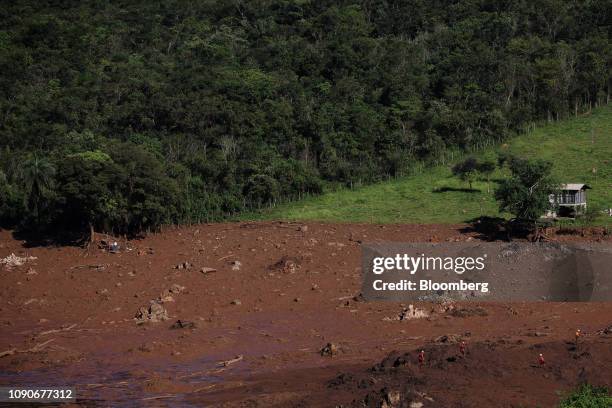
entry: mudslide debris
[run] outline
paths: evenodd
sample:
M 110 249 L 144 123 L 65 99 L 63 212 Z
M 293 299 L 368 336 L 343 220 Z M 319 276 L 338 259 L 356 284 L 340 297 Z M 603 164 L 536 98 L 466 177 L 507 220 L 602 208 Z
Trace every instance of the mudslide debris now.
M 153 300 L 148 307 L 141 307 L 135 316 L 135 320 L 137 324 L 141 324 L 149 322 L 158 322 L 168 320 L 168 313 L 166 309 L 157 301 Z
M 219 366 L 223 367 L 227 367 L 230 365 L 234 364 L 243 360 L 244 358 L 244 356 L 243 355 L 239 355 L 234 358 L 229 360 L 223 361 L 218 363 Z
M 183 329 L 187 328 L 191 329 L 195 328 L 195 323 L 190 321 L 181 320 L 179 319 L 169 328 L 174 329 Z
M 217 269 L 209 267 L 202 267 L 200 270 L 201 273 L 205 275 L 211 273 L 212 273 L 217 271 Z
M 330 342 L 325 345 L 320 351 L 321 356 L 327 356 L 332 357 L 338 354 L 339 352 L 339 347 L 333 343 Z
M 429 315 L 425 310 L 417 308 L 411 304 L 407 307 L 409 308 L 404 308 L 404 310 L 400 313 L 399 318 L 400 321 L 424 318 L 428 317 Z
M 2 264 L 6 266 L 7 267 L 12 267 L 21 266 L 27 262 L 38 259 L 37 258 L 37 257 L 30 256 L 24 257 L 20 257 L 18 256 L 13 253 L 10 254 L 10 255 L 4 258 L 0 259 L 0 264 Z

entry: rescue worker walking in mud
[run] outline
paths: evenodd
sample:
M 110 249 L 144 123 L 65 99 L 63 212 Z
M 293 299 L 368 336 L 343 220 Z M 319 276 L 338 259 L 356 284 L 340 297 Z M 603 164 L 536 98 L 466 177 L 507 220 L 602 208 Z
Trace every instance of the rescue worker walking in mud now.
M 418 355 L 418 359 L 419 367 L 422 367 L 424 365 L 425 357 L 425 353 L 422 349 Z
M 543 366 L 545 364 L 545 360 L 542 353 L 540 353 L 538 358 L 538 362 L 540 366 Z
M 460 353 L 464 356 L 465 356 L 466 350 L 466 343 L 465 341 L 461 341 L 459 348 Z

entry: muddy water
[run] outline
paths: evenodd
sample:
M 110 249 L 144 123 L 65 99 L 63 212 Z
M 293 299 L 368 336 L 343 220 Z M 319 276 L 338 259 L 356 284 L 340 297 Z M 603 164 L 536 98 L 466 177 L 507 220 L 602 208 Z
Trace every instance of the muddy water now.
M 169 379 L 173 382 L 181 383 L 189 387 L 204 388 L 223 381 L 221 373 L 215 374 L 218 370 L 217 359 L 206 358 L 186 364 L 174 364 L 160 361 L 128 365 L 120 363 L 120 356 L 108 355 L 108 364 L 81 364 L 77 367 L 58 367 L 19 372 L 4 371 L 0 373 L 0 383 L 17 387 L 22 386 L 31 388 L 38 386 L 61 387 L 75 387 L 77 398 L 77 403 L 88 406 L 128 406 L 153 404 L 158 400 L 172 399 L 172 406 L 185 407 L 194 406 L 184 399 L 184 393 L 167 393 L 164 399 L 164 393 L 147 389 L 152 377 Z M 236 366 L 232 372 L 247 374 L 248 368 Z
M 277 340 L 289 337 L 295 330 L 291 323 L 291 314 L 283 312 L 270 314 L 266 313 L 251 319 L 238 330 L 221 329 L 208 332 L 210 337 L 233 340 L 231 351 L 223 350 L 200 354 L 196 358 L 181 361 L 168 357 L 155 357 L 155 349 L 150 358 L 132 361 L 122 352 L 106 352 L 100 349 L 94 350 L 84 359 L 76 363 L 24 370 L 0 369 L 0 385 L 22 387 L 73 387 L 76 391 L 77 399 L 76 404 L 84 406 L 110 406 L 117 407 L 169 405 L 179 407 L 203 406 L 200 402 L 193 402 L 193 396 L 230 385 L 235 386 L 237 382 L 227 381 L 228 378 L 247 378 L 262 373 L 262 361 L 300 349 L 309 354 L 316 354 L 316 350 L 309 349 L 307 340 L 287 342 Z M 168 323 L 147 326 L 147 336 L 162 343 L 172 337 L 181 336 L 179 331 L 167 329 Z M 126 341 L 135 336 L 132 327 L 129 332 L 114 335 Z M 249 356 L 225 367 L 223 361 L 231 360 L 237 356 Z M 301 364 L 296 361 L 291 364 L 294 368 L 307 367 L 313 363 Z M 25 332 L 33 328 L 25 326 L 19 329 Z M 104 334 L 96 333 L 98 337 L 105 338 Z M 88 342 L 83 336 L 83 344 Z

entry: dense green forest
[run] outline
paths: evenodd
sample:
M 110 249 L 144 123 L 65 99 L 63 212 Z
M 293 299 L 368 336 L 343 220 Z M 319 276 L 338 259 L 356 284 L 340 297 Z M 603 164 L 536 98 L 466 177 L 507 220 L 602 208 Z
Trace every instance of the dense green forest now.
M 419 163 L 446 163 L 450 152 L 488 147 L 527 129 L 537 120 L 555 121 L 609 102 L 612 78 L 612 49 L 610 42 L 612 8 L 609 0 L 519 0 L 297 1 L 279 0 L 159 1 L 38 1 L 3 2 L 0 12 L 0 217 L 3 226 L 43 229 L 100 230 L 127 233 L 151 229 L 163 224 L 218 220 L 241 211 L 320 192 L 328 184 L 368 183 L 409 173 Z

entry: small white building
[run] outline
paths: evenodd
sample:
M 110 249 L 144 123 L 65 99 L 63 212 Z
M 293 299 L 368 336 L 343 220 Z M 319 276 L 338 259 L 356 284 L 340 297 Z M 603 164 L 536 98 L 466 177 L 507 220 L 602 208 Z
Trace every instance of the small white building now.
M 549 198 L 551 205 L 551 209 L 548 211 L 546 216 L 554 218 L 559 217 L 574 217 L 585 212 L 587 208 L 587 197 L 586 190 L 591 189 L 588 185 L 579 183 L 569 183 L 560 185 L 560 190 L 558 194 L 552 194 Z

